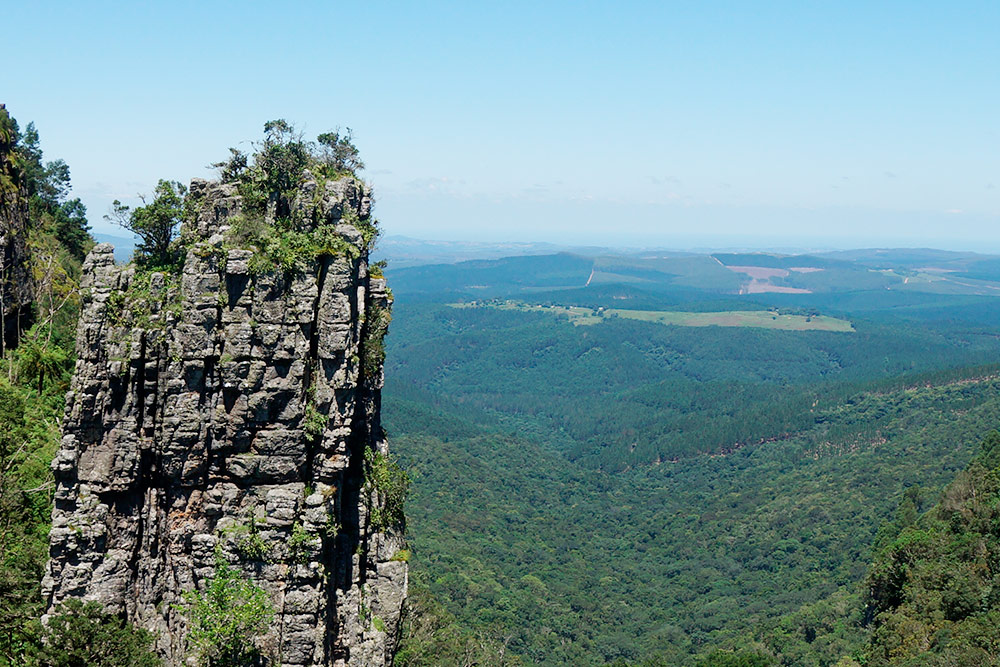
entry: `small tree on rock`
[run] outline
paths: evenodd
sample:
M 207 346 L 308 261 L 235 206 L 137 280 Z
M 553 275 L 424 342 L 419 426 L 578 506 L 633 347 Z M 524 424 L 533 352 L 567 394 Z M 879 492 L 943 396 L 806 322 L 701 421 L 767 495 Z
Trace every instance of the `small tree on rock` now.
M 236 569 L 229 565 L 221 555 L 217 553 L 215 571 L 204 592 L 195 591 L 185 595 L 190 630 L 188 638 L 195 649 L 200 664 L 206 667 L 242 667 L 261 664 L 262 658 L 259 648 L 255 644 L 255 639 L 266 632 L 273 616 L 273 608 L 266 592 Z
M 352 130 L 348 127 L 342 135 L 339 128 L 333 132 L 323 133 L 318 136 L 317 140 L 321 147 L 321 161 L 331 170 L 337 172 L 349 172 L 354 174 L 364 168 L 364 163 L 360 158 L 360 154 L 353 142 Z
M 116 200 L 112 204 L 112 213 L 104 218 L 115 222 L 139 237 L 139 242 L 136 247 L 138 258 L 154 266 L 167 266 L 173 263 L 175 256 L 172 245 L 183 216 L 186 187 L 180 183 L 161 179 L 156 187 L 152 201 L 147 204 L 146 197 L 139 195 L 144 205 L 133 209 Z

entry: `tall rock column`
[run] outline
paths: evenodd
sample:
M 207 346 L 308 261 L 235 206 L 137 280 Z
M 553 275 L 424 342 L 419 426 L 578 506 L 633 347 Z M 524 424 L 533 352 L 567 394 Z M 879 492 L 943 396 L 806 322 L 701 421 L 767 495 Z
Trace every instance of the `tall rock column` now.
M 331 250 L 300 256 L 294 268 L 282 268 L 245 243 L 245 228 L 273 224 L 273 220 L 248 214 L 235 185 L 195 180 L 189 191 L 195 214 L 181 232 L 187 248 L 181 273 L 146 273 L 115 264 L 109 244 L 95 246 L 83 267 L 85 296 L 77 340 L 78 361 L 67 403 L 62 445 L 53 464 L 57 485 L 48 570 L 42 585 L 51 613 L 67 597 L 94 600 L 158 635 L 158 649 L 170 665 L 181 665 L 191 656 L 184 593 L 204 589 L 222 559 L 266 591 L 275 612 L 271 628 L 258 644 L 269 665 L 383 665 L 391 663 L 408 579 L 400 517 L 387 511 L 373 468 L 386 463 L 387 447 L 379 420 L 382 362 L 381 346 L 391 302 L 384 280 L 369 275 L 366 244 L 359 229 L 370 214 L 370 194 L 363 182 L 347 177 L 329 182 L 306 181 L 295 203 L 300 235 L 322 230 Z

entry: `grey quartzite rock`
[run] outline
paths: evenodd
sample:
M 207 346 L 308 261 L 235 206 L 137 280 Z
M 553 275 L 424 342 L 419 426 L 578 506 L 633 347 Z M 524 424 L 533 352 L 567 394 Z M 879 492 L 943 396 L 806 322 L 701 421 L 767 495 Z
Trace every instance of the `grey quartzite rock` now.
M 366 251 L 314 261 L 306 272 L 251 272 L 252 251 L 224 248 L 225 232 L 243 205 L 233 185 L 195 180 L 190 187 L 200 214 L 182 233 L 192 240 L 179 281 L 155 274 L 149 280 L 150 301 L 158 303 L 140 329 L 120 326 L 121 296 L 135 278 L 134 268 L 115 265 L 110 244 L 97 245 L 86 260 L 83 281 L 85 297 L 78 329 L 76 369 L 68 397 L 61 448 L 53 463 L 57 484 L 48 569 L 42 585 L 50 611 L 68 596 L 94 600 L 158 635 L 158 649 L 171 666 L 190 661 L 181 595 L 207 584 L 218 552 L 269 593 L 276 615 L 262 646 L 276 666 L 390 665 L 398 638 L 400 614 L 407 588 L 407 563 L 393 558 L 404 546 L 401 534 L 372 528 L 368 512 L 376 494 L 364 484 L 364 450 L 387 451 L 380 422 L 381 367 L 366 378 L 363 367 L 366 313 L 391 306 L 384 280 L 369 277 Z M 322 196 L 314 196 L 315 219 L 335 225 L 349 206 L 363 221 L 370 213 L 370 193 L 363 183 L 350 178 L 326 185 Z M 266 546 L 266 554 L 249 557 L 239 549 L 250 525 Z M 352 225 L 338 224 L 336 233 L 357 246 L 362 236 Z M 316 428 L 317 410 L 325 424 Z

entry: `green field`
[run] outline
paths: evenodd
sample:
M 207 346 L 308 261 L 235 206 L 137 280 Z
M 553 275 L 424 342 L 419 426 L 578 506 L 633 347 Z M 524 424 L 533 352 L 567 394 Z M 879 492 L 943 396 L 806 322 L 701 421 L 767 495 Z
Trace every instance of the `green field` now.
M 854 327 L 849 321 L 832 317 L 817 315 L 812 316 L 783 314 L 771 310 L 702 312 L 611 309 L 597 309 L 575 306 L 546 306 L 521 303 L 507 300 L 471 303 L 454 303 L 449 305 L 456 308 L 471 308 L 480 307 L 531 312 L 545 312 L 568 317 L 571 323 L 578 325 L 591 325 L 616 317 L 670 325 L 696 327 L 718 326 L 733 327 L 753 327 L 784 330 L 803 331 L 809 330 L 839 332 L 854 332 Z
M 586 307 L 570 306 L 547 306 L 526 304 L 512 301 L 495 301 L 485 302 L 472 302 L 452 303 L 447 305 L 454 308 L 491 308 L 501 310 L 512 310 L 528 312 L 542 312 L 557 315 L 567 316 L 572 323 L 578 325 L 590 325 L 599 323 L 607 317 L 607 310 L 601 311 Z
M 826 316 L 812 316 L 779 314 L 773 311 L 744 311 L 698 312 L 627 310 L 612 309 L 606 312 L 608 317 L 618 316 L 625 318 L 683 326 L 715 326 L 756 327 L 797 331 L 812 330 L 846 332 L 853 332 L 854 328 L 849 321 Z

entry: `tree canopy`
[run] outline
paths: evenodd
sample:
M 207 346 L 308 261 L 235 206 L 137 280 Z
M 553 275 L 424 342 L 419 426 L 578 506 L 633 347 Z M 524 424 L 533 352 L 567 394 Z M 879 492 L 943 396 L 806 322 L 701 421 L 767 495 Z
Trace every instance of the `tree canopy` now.
M 169 266 L 176 258 L 177 253 L 172 244 L 175 239 L 184 214 L 184 199 L 188 189 L 182 183 L 160 179 L 156 187 L 152 199 L 147 204 L 147 197 L 139 195 L 144 205 L 134 208 L 124 205 L 118 200 L 113 201 L 112 213 L 104 218 L 113 221 L 139 237 L 139 241 L 136 247 L 137 259 L 149 265 L 156 267 Z
M 62 159 L 45 162 L 40 143 L 40 137 L 34 123 L 29 123 L 21 135 L 14 121 L 13 130 L 19 167 L 23 178 L 23 189 L 29 200 L 33 219 L 44 225 L 52 226 L 55 236 L 77 260 L 82 260 L 92 244 L 86 214 L 86 208 L 79 198 L 68 199 L 71 188 L 70 168 Z

